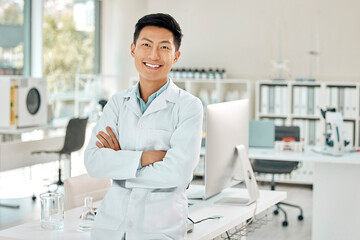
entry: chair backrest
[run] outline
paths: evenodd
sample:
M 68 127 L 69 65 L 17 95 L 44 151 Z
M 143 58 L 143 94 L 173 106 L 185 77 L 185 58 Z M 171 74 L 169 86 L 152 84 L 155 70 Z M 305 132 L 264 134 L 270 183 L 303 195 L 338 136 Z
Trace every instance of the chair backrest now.
M 99 179 L 91 178 L 88 174 L 85 174 L 74 177 L 68 178 L 64 181 L 65 203 L 65 211 L 77 207 L 84 206 L 84 198 L 89 196 L 93 197 L 93 202 L 97 201 L 102 200 L 111 185 L 111 179 Z
M 283 137 L 294 137 L 296 141 L 300 141 L 300 128 L 297 126 L 275 126 L 275 141 L 282 141 Z
M 252 161 L 252 165 L 254 172 L 262 173 L 281 174 L 286 173 L 290 173 L 298 167 L 299 162 L 295 161 L 286 161 L 266 160 L 255 159 Z M 291 137 L 295 138 L 296 142 L 300 140 L 300 128 L 297 126 L 275 126 L 275 141 L 282 141 L 283 136 L 284 137 Z
M 78 150 L 81 149 L 84 144 L 85 139 L 86 127 L 88 119 L 88 118 L 81 119 L 79 118 L 75 118 L 70 120 L 67 126 L 64 144 L 63 149 L 59 152 L 61 153 L 68 154 Z

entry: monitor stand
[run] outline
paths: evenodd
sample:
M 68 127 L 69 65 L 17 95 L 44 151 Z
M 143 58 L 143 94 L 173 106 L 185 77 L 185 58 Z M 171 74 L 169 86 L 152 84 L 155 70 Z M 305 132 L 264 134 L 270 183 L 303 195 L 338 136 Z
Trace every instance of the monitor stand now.
M 250 162 L 247 155 L 246 148 L 242 145 L 237 145 L 236 149 L 238 153 L 237 163 L 240 168 L 241 169 L 237 168 L 234 169 L 238 169 L 243 172 L 243 174 L 247 190 L 248 190 L 249 198 L 226 197 L 219 200 L 214 203 L 216 204 L 239 205 L 243 205 L 246 206 L 251 204 L 256 201 L 259 197 L 259 192 L 255 176 L 254 175 Z

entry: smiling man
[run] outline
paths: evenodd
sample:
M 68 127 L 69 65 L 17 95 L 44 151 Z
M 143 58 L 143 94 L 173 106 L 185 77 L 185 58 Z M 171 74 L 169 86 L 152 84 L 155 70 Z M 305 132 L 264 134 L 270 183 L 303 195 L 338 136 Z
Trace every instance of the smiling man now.
M 199 159 L 201 140 L 203 108 L 200 100 L 176 86 L 168 76 L 173 64 L 177 62 L 180 56 L 180 48 L 182 36 L 180 27 L 174 18 L 167 14 L 149 14 L 140 19 L 135 26 L 134 39 L 131 45 L 131 52 L 140 80 L 136 85 L 111 97 L 99 121 L 94 128 L 90 141 L 85 152 L 85 166 L 90 176 L 97 178 L 108 178 L 113 179 L 112 185 L 102 202 L 94 222 L 91 234 L 92 239 L 128 239 L 132 240 L 151 239 L 185 239 L 188 210 L 185 189 L 192 179 L 194 169 Z

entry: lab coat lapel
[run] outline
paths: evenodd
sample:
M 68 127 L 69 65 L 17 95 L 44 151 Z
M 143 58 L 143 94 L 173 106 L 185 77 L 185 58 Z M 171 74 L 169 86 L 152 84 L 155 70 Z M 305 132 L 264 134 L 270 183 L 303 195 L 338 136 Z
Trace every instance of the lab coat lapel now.
M 164 91 L 162 94 L 161 94 L 153 100 L 153 101 L 144 113 L 143 116 L 149 115 L 150 114 L 161 110 L 166 108 L 167 107 L 167 103 L 165 97 Z
M 139 105 L 137 100 L 136 93 L 135 94 L 136 88 L 137 88 L 139 83 L 133 87 L 133 88 L 129 90 L 129 92 L 124 95 L 124 97 L 126 102 L 125 104 L 127 108 L 131 110 L 134 114 L 140 118 L 142 115 L 142 113 Z
M 179 89 L 170 79 L 170 82 L 168 88 L 162 93 L 157 97 L 154 100 L 150 105 L 143 115 L 144 116 L 148 115 L 166 108 L 168 107 L 168 102 L 170 102 L 174 103 L 176 100 L 179 94 Z

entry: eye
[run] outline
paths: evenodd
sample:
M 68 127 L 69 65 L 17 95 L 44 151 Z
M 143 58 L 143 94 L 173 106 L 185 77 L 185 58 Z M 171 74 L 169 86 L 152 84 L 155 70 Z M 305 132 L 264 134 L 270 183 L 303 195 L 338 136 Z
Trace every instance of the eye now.
M 170 48 L 166 46 L 162 46 L 159 48 L 164 49 L 168 49 Z
M 151 45 L 147 43 L 143 43 L 142 45 L 148 47 Z

